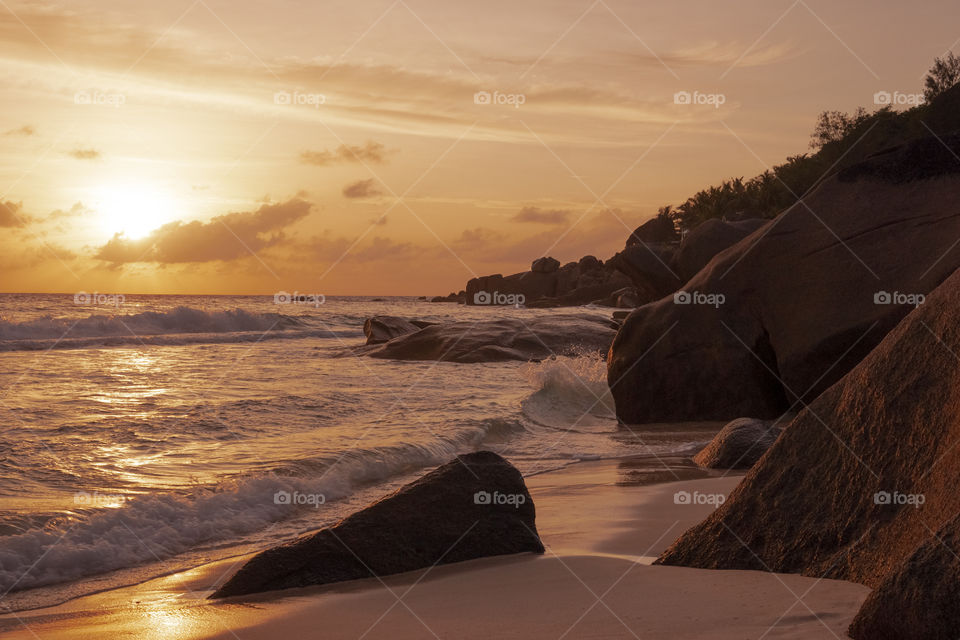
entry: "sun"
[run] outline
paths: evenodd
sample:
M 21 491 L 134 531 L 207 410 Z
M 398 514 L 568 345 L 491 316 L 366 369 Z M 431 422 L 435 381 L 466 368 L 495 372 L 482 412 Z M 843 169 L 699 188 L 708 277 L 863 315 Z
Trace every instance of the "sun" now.
M 147 184 L 126 183 L 106 186 L 97 190 L 97 197 L 93 207 L 98 213 L 100 227 L 110 235 L 122 234 L 131 239 L 139 239 L 145 237 L 152 231 L 171 221 L 177 216 L 176 203 L 173 197 L 163 189 Z

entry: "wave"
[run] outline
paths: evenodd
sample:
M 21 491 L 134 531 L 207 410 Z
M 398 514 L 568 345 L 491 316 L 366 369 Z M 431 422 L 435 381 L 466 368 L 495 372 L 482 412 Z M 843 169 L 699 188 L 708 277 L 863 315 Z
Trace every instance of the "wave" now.
M 165 493 L 134 497 L 93 493 L 77 493 L 82 506 L 68 516 L 47 521 L 43 527 L 0 537 L 0 593 L 48 586 L 168 559 L 197 549 L 218 547 L 270 529 L 276 523 L 308 516 L 313 529 L 346 515 L 334 504 L 364 487 L 447 462 L 456 454 L 476 449 L 489 437 L 499 439 L 523 426 L 500 420 L 482 420 L 453 437 L 439 438 L 427 443 L 411 443 L 347 451 L 340 454 L 280 462 L 268 473 L 237 479 L 209 488 L 197 489 L 189 493 Z
M 524 371 L 528 382 L 537 390 L 520 403 L 524 415 L 538 425 L 573 431 L 594 432 L 598 429 L 608 431 L 616 422 L 614 402 L 607 382 L 605 361 L 600 353 L 586 352 L 573 357 L 560 356 L 537 363 L 528 364 Z
M 211 311 L 181 306 L 165 312 L 150 311 L 133 314 L 94 314 L 80 319 L 48 316 L 24 322 L 11 322 L 0 320 L 0 351 L 84 348 L 96 346 L 119 346 L 131 344 L 168 345 L 259 341 L 263 339 L 315 337 L 357 337 L 360 331 L 339 331 L 312 323 L 309 318 L 273 313 L 252 313 L 242 309 Z

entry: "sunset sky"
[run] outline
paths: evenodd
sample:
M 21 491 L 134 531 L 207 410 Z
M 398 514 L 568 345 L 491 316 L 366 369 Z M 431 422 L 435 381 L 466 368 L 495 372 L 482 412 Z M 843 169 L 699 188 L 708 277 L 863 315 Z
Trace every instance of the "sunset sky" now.
M 742 0 L 735 2 L 563 1 L 337 0 L 332 2 L 215 0 L 22 2 L 0 0 L 0 292 L 271 293 L 280 289 L 341 294 L 433 295 L 461 289 L 473 275 L 519 272 L 544 253 L 565 262 L 589 253 L 605 259 L 621 247 L 629 232 L 667 203 L 678 204 L 699 189 L 731 176 L 750 176 L 805 150 L 818 111 L 872 106 L 875 91 L 919 92 L 931 60 L 960 44 L 960 13 L 955 0 L 918 3 Z M 679 91 L 722 96 L 722 104 L 674 104 Z M 483 90 L 497 97 L 489 105 L 474 97 Z

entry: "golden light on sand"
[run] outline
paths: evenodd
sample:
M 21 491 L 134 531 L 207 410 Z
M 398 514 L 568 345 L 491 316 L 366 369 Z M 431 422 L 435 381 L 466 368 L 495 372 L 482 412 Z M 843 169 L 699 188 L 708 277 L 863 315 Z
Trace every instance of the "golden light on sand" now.
M 96 193 L 97 198 L 93 207 L 98 215 L 98 222 L 101 229 L 110 235 L 120 233 L 132 239 L 138 239 L 146 236 L 152 231 L 178 217 L 180 213 L 175 198 L 169 193 L 154 185 L 139 183 L 120 183 L 103 186 Z

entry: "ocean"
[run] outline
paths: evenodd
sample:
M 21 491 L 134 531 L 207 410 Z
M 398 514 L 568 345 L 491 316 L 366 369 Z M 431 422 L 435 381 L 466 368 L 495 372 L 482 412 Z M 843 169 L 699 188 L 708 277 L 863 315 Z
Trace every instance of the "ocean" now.
M 550 316 L 556 310 L 474 307 L 404 298 L 332 297 L 278 305 L 272 296 L 31 295 L 0 294 L 0 594 L 10 611 L 34 608 L 264 548 L 332 523 L 460 453 L 483 449 L 495 450 L 529 476 L 586 460 L 639 456 L 664 457 L 688 454 L 709 439 L 711 433 L 653 427 L 643 432 L 617 427 L 602 354 L 552 358 L 546 361 L 467 364 L 383 360 L 354 355 L 352 348 L 364 344 L 363 321 L 374 314 L 395 315 L 439 322 L 457 320 L 480 322 L 495 315 Z M 576 312 L 609 317 L 610 310 L 585 307 Z

